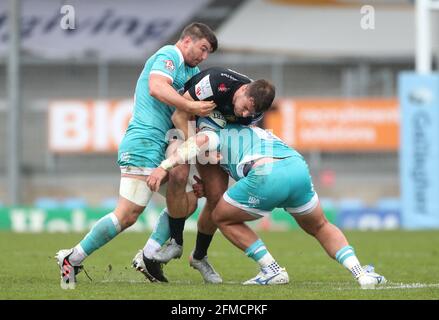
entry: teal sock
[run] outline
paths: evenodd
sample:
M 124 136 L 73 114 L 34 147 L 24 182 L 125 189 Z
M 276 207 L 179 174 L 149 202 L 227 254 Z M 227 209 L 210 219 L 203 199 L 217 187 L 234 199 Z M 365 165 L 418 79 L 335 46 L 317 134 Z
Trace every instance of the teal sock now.
M 245 254 L 250 258 L 257 262 L 265 255 L 269 252 L 268 251 L 265 246 L 261 239 L 259 239 L 256 241 L 245 250 Z
M 343 264 L 347 258 L 348 258 L 356 255 L 352 246 L 345 246 L 336 252 L 335 257 L 336 260 L 341 264 Z
M 345 246 L 337 251 L 335 255 L 335 259 L 347 269 L 351 272 L 354 277 L 357 278 L 362 274 L 363 274 L 363 268 L 362 268 L 358 259 L 356 256 L 355 252 L 353 247 L 349 246 Z
M 280 267 L 268 251 L 265 245 L 261 239 L 259 239 L 256 241 L 245 250 L 245 254 L 259 264 L 261 268 L 270 268 L 274 272 L 280 271 Z
M 170 235 L 169 218 L 167 210 L 167 208 L 164 208 L 161 212 L 158 219 L 157 223 L 154 228 L 150 238 L 156 241 L 161 246 L 169 239 Z
M 89 232 L 80 243 L 80 245 L 84 251 L 87 255 L 87 256 L 107 243 L 115 237 L 121 230 L 120 224 L 116 216 L 112 212 L 99 219 Z

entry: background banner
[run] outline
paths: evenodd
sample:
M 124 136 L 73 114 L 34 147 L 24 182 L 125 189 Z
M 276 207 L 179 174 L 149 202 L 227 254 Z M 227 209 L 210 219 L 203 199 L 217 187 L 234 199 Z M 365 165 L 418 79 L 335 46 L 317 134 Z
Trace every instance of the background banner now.
M 88 232 L 95 223 L 98 220 L 113 209 L 107 208 L 88 207 L 74 209 L 62 208 L 48 208 L 24 207 L 0 207 L 0 231 L 25 232 L 39 233 L 44 232 L 59 232 L 63 233 L 70 232 Z M 294 219 L 285 211 L 281 209 L 274 209 L 272 215 L 263 218 L 249 223 L 251 227 L 257 230 L 284 231 L 293 230 L 299 228 Z M 152 201 L 144 213 L 139 218 L 134 225 L 126 230 L 130 232 L 139 232 L 152 231 L 165 204 Z M 197 232 L 197 220 L 202 206 L 199 206 L 195 213 L 188 218 L 185 224 L 185 231 Z M 331 209 L 324 209 L 329 222 L 336 223 L 336 212 Z
M 402 113 L 400 161 L 401 197 L 402 205 L 402 223 L 404 228 L 414 229 L 419 228 L 439 228 L 439 75 L 421 75 L 406 72 L 400 75 L 399 89 Z
M 264 119 L 264 127 L 271 130 L 283 140 L 300 151 L 320 150 L 325 151 L 357 151 L 361 152 L 378 151 L 396 151 L 399 146 L 399 116 L 398 103 L 396 99 L 383 99 L 379 98 L 357 99 L 282 99 L 278 101 L 276 110 L 267 114 Z
M 397 151 L 399 146 L 399 113 L 397 99 L 296 99 L 288 98 L 276 101 L 276 109 L 267 113 L 264 119 L 264 127 L 271 130 L 283 140 L 300 151 L 308 151 L 317 150 L 335 152 L 342 152 Z M 116 152 L 118 145 L 122 139 L 132 113 L 133 103 L 131 99 L 119 100 L 60 100 L 51 102 L 49 109 L 49 147 L 51 151 L 60 153 L 67 152 L 85 153 L 96 152 Z
M 127 99 L 125 100 L 75 100 L 53 101 L 49 106 L 49 149 L 53 152 L 65 153 L 116 152 L 119 144 L 124 136 L 128 123 L 132 116 L 133 100 Z
M 126 0 L 122 1 L 112 0 L 101 1 L 97 0 L 72 0 L 67 2 L 59 0 L 22 0 L 22 17 L 21 21 L 22 35 L 22 49 L 29 54 L 45 58 L 60 60 L 76 58 L 129 59 L 146 59 L 149 53 L 155 50 L 177 32 L 181 32 L 183 27 L 193 15 L 207 4 L 208 0 L 193 0 L 189 1 L 171 0 L 141 0 Z M 7 55 L 8 45 L 9 19 L 7 10 L 8 2 L 1 0 L 0 5 L 0 57 Z M 62 11 L 64 5 L 71 6 Z M 64 28 L 67 22 L 70 28 Z

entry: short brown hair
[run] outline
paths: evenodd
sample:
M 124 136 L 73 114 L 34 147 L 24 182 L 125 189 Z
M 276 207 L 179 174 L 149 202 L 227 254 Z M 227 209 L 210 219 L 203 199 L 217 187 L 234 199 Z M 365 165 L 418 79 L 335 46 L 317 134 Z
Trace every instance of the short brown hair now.
M 252 98 L 253 98 L 254 102 L 255 112 L 259 113 L 264 112 L 270 108 L 274 99 L 275 95 L 275 88 L 273 84 L 268 81 L 263 79 L 259 79 L 250 83 L 248 87 L 247 95 Z
M 189 36 L 193 39 L 199 39 L 197 40 L 205 39 L 209 42 L 212 48 L 212 52 L 216 51 L 218 47 L 218 42 L 216 36 L 212 30 L 211 31 L 210 27 L 205 24 L 197 22 L 195 22 L 185 27 L 181 34 L 180 39 L 182 39 L 187 36 Z

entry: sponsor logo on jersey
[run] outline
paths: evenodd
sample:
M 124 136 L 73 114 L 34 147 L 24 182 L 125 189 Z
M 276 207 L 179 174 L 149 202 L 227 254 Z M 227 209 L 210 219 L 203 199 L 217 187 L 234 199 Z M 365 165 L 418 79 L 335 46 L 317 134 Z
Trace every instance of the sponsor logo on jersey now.
M 221 92 L 226 92 L 231 88 L 225 87 L 227 86 L 223 83 L 221 83 L 218 87 L 218 91 Z
M 257 198 L 253 196 L 249 196 L 248 201 L 249 205 L 251 206 L 255 206 L 259 204 L 260 204 L 260 199 Z
M 231 69 L 228 69 L 228 71 L 235 73 L 252 81 L 254 81 L 246 75 L 243 74 Z
M 195 93 L 197 97 L 200 101 L 205 99 L 213 96 L 213 93 L 210 82 L 210 75 L 207 75 L 198 82 L 195 86 Z
M 129 162 L 131 158 L 130 153 L 128 152 L 125 152 L 121 153 L 121 161 L 125 162 Z
M 225 73 L 221 73 L 221 76 L 223 76 L 235 81 L 237 81 L 237 79 L 229 74 Z
M 170 71 L 173 71 L 175 68 L 174 64 L 172 60 L 164 60 L 165 66 L 166 69 Z

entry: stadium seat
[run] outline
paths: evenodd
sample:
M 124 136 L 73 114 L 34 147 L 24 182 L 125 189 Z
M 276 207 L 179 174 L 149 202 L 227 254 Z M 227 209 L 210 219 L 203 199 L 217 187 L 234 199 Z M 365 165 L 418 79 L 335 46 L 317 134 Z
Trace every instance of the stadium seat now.
M 336 204 L 333 198 L 321 197 L 319 197 L 319 198 L 321 205 L 324 209 L 327 208 L 335 208 L 336 206 Z
M 357 198 L 344 198 L 339 201 L 338 202 L 337 207 L 341 210 L 348 210 L 359 209 L 365 207 L 365 203 L 361 199 Z
M 384 222 L 384 228 L 389 229 L 395 229 L 401 227 L 401 203 L 400 198 L 396 197 L 386 197 L 388 198 L 383 198 L 378 201 L 377 202 L 376 206 L 380 213 Z
M 87 207 L 87 202 L 84 198 L 78 197 L 69 197 L 71 198 L 67 198 L 62 201 L 62 207 L 66 209 L 82 209 Z
M 400 199 L 398 198 L 389 197 L 387 198 L 381 198 L 381 199 L 377 201 L 377 207 L 381 209 L 394 210 L 399 210 L 401 206 Z
M 366 206 L 361 199 L 357 198 L 344 198 L 337 202 L 338 213 L 337 219 L 336 225 L 340 227 L 348 229 L 354 229 L 358 227 L 358 220 L 360 216 L 366 208 Z
M 337 223 L 337 219 L 339 212 L 336 203 L 333 198 L 329 198 L 323 197 L 319 199 L 320 201 L 321 206 L 324 212 L 327 219 L 332 223 Z
M 118 199 L 117 197 L 109 197 L 102 199 L 102 201 L 100 203 L 100 207 L 106 209 L 112 209 L 116 208 Z
M 47 197 L 41 197 L 36 199 L 35 198 L 34 205 L 35 207 L 41 209 L 52 209 L 59 208 L 61 205 L 59 200 L 55 198 Z

